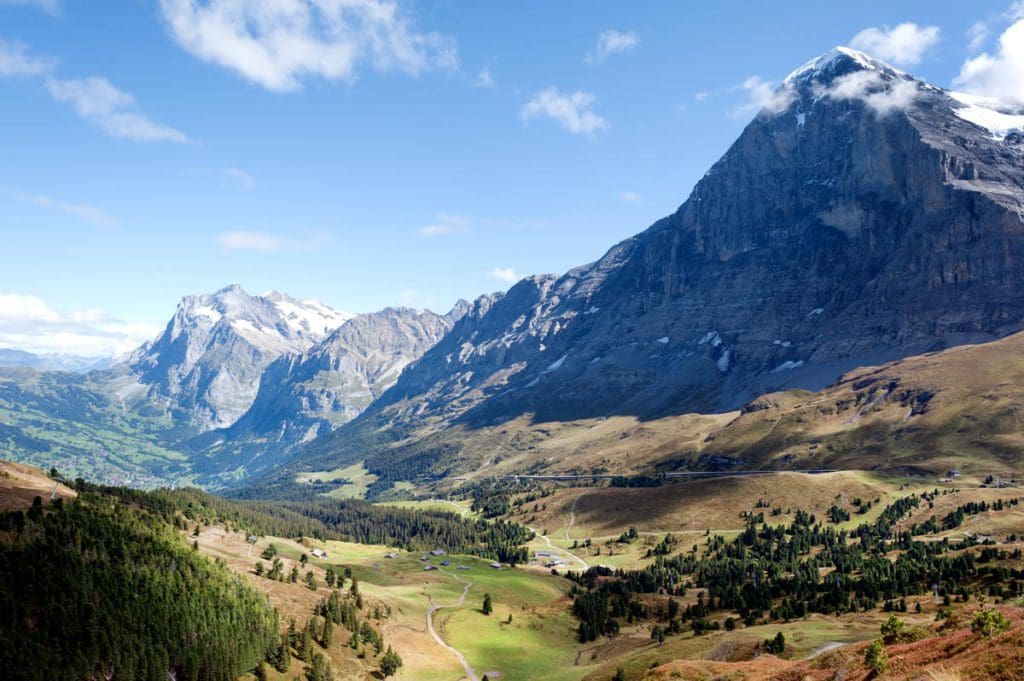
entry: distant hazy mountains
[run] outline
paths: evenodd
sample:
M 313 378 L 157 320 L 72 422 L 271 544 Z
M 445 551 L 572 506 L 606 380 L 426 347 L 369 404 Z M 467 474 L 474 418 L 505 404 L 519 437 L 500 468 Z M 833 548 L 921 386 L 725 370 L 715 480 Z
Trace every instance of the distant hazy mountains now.
M 183 297 L 162 334 L 105 369 L 57 380 L 46 372 L 68 368 L 69 358 L 58 365 L 55 359 L 13 351 L 0 355 L 19 368 L 0 373 L 0 451 L 10 458 L 39 464 L 64 463 L 70 473 L 86 473 L 97 479 L 139 484 L 190 479 L 213 485 L 246 476 L 252 469 L 272 465 L 295 447 L 352 419 L 395 382 L 403 369 L 446 334 L 469 306 L 462 301 L 446 316 L 427 311 L 395 308 L 359 315 L 340 312 L 313 300 L 298 300 L 276 291 L 256 297 L 235 284 L 210 294 Z M 119 441 L 132 449 L 132 456 L 114 451 Z M 140 448 L 139 441 L 152 441 L 157 448 Z
M 0 348 L 0 367 L 26 367 L 46 371 L 86 372 L 109 367 L 113 361 L 111 357 L 91 357 L 60 353 L 35 353 L 14 349 L 8 349 Z

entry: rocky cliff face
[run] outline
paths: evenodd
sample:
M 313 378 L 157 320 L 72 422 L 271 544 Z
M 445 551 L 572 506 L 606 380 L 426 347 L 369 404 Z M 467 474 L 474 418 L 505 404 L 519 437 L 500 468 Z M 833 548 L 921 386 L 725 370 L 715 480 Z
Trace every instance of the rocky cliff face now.
M 147 388 L 150 397 L 161 401 L 174 413 L 200 431 L 229 426 L 248 410 L 257 394 L 262 373 L 270 363 L 282 355 L 303 353 L 351 317 L 314 301 L 299 301 L 276 292 L 261 296 L 251 296 L 235 284 L 210 295 L 189 296 L 183 299 L 165 330 L 157 339 L 141 347 L 123 360 L 122 365 Z
M 643 416 L 734 408 L 767 391 L 796 386 L 818 389 L 850 368 L 967 342 L 997 338 L 1020 328 L 1024 319 L 1024 121 L 1024 112 L 941 90 L 852 50 L 838 48 L 795 71 L 676 212 L 610 250 L 602 259 L 559 276 L 530 277 L 503 295 L 484 297 L 441 341 L 404 372 L 395 386 L 332 439 L 337 452 L 369 431 L 390 425 L 405 431 L 427 424 L 493 424 L 526 412 L 543 419 L 567 419 L 623 413 Z
M 356 417 L 375 399 L 394 384 L 405 367 L 435 344 L 464 313 L 465 305 L 461 303 L 447 315 L 402 308 L 387 308 L 378 312 L 355 316 L 344 323 L 321 342 L 302 354 L 283 355 L 269 365 L 263 374 L 258 393 L 250 409 L 232 426 L 223 432 L 224 439 L 239 444 L 273 444 L 276 449 L 307 441 Z

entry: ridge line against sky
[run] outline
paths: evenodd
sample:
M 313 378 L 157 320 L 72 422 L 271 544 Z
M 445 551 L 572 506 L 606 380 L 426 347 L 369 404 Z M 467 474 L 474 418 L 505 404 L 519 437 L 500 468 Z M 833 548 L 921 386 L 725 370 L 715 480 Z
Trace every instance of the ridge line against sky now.
M 259 5 L 218 0 L 155 0 L 116 6 L 61 0 L 0 0 L 0 87 L 10 110 L 0 140 L 9 152 L 0 180 L 5 249 L 0 254 L 0 346 L 91 355 L 119 353 L 155 335 L 182 295 L 213 291 L 234 280 L 253 291 L 274 289 L 364 313 L 391 304 L 446 310 L 457 300 L 504 288 L 526 274 L 562 271 L 599 257 L 606 249 L 675 209 L 757 110 L 774 104 L 776 87 L 786 73 L 837 44 L 847 44 L 937 84 L 1024 105 L 1024 1 L 941 7 L 917 0 L 896 6 L 873 0 L 843 8 L 800 1 L 781 8 L 748 8 L 741 2 L 692 9 L 661 1 L 638 8 L 530 2 L 513 8 L 379 0 L 275 0 Z

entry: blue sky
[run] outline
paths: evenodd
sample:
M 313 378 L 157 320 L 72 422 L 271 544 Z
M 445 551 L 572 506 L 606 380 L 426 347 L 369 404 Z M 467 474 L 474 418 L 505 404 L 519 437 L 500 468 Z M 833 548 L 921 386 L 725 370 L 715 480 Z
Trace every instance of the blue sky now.
M 276 289 L 356 313 L 401 304 L 445 310 L 458 298 L 506 288 L 518 275 L 561 271 L 597 258 L 612 245 L 675 209 L 746 124 L 764 92 L 800 64 L 859 35 L 860 46 L 936 84 L 950 87 L 970 59 L 1015 60 L 998 39 L 1024 20 L 1021 4 L 908 2 L 648 3 L 539 2 L 496 3 L 360 0 L 335 13 L 336 0 L 267 0 L 263 16 L 238 0 L 0 0 L 0 149 L 0 345 L 87 352 L 122 350 L 167 321 L 179 297 L 238 282 L 253 293 Z M 990 94 L 1022 83 L 989 84 Z

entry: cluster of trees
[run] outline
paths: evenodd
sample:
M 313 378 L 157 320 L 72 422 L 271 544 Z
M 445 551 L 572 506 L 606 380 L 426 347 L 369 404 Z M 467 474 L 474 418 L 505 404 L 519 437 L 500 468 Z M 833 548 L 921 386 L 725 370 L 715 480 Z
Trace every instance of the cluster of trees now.
M 362 500 L 270 501 L 230 500 L 190 488 L 147 492 L 117 487 L 100 487 L 78 480 L 75 487 L 81 491 L 91 490 L 115 497 L 146 509 L 181 527 L 184 520 L 199 523 L 220 522 L 256 535 L 271 535 L 296 538 L 309 537 L 394 546 L 414 551 L 441 548 L 449 552 L 475 555 L 514 564 L 528 560 L 528 550 L 523 545 L 533 534 L 521 525 L 501 521 L 493 522 L 463 518 L 453 513 L 373 505 Z
M 732 542 L 718 536 L 708 537 L 702 556 L 695 551 L 672 556 L 656 555 L 651 564 L 636 570 L 615 572 L 607 568 L 593 568 L 582 574 L 569 573 L 575 581 L 573 612 L 580 621 L 579 635 L 581 642 L 616 633 L 622 618 L 630 622 L 648 615 L 637 595 L 657 593 L 682 596 L 689 587 L 703 587 L 696 604 L 678 610 L 668 617 L 668 630 L 680 630 L 685 622 L 697 633 L 707 629 L 706 618 L 717 611 L 736 611 L 748 625 L 767 619 L 784 620 L 814 612 L 826 613 L 849 612 L 878 607 L 880 603 L 928 592 L 935 583 L 946 593 L 953 593 L 968 583 L 988 583 L 990 593 L 1010 595 L 1024 591 L 1024 572 L 988 563 L 1008 554 L 994 549 L 991 557 L 968 550 L 976 540 L 916 542 L 911 532 L 895 532 L 895 525 L 922 502 L 919 496 L 907 496 L 885 508 L 874 523 L 862 524 L 850 533 L 819 524 L 814 516 L 798 509 L 790 526 L 748 525 Z
M 44 508 L 39 497 L 27 513 L 12 511 L 0 513 L 0 529 L 9 530 L 0 545 L 0 663 L 5 679 L 60 679 L 166 680 L 170 671 L 177 679 L 227 681 L 252 670 L 265 656 L 277 636 L 277 614 L 266 601 L 229 570 L 189 549 L 163 518 L 96 491 L 84 491 L 73 502 L 56 501 Z

